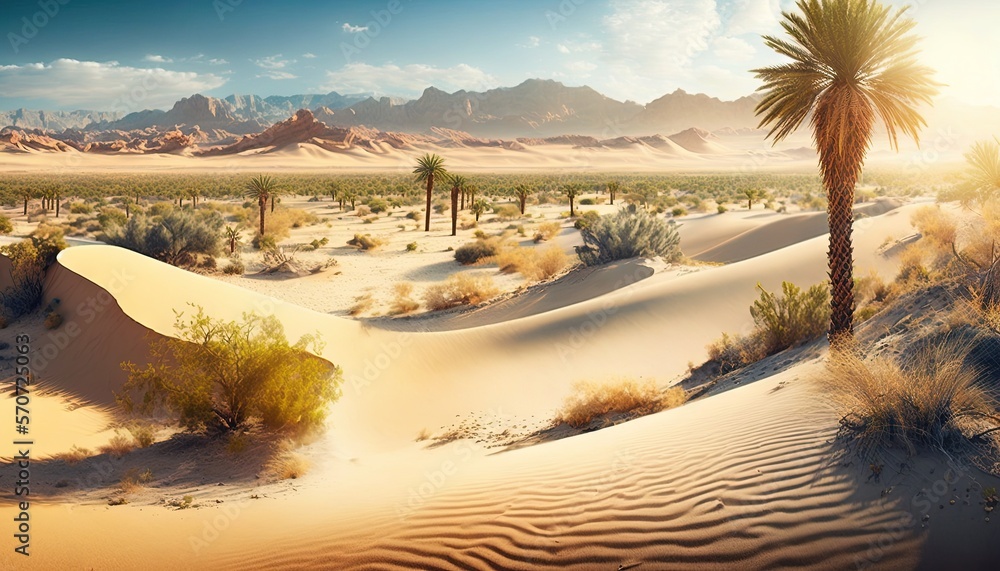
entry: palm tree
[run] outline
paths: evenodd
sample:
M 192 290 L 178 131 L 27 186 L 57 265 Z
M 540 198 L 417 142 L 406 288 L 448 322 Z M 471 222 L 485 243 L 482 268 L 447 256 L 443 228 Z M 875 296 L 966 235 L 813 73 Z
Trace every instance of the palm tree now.
M 467 183 L 465 189 L 468 194 L 468 201 L 470 205 L 474 203 L 476 195 L 478 188 L 475 184 Z
M 276 200 L 279 194 L 280 194 L 280 190 L 274 188 L 270 194 L 270 212 L 274 214 L 275 208 Z
M 579 184 L 568 184 L 563 186 L 562 191 L 567 197 L 569 199 L 570 213 L 571 218 L 575 216 L 574 199 L 582 193 L 584 188 Z
M 520 212 L 522 216 L 525 214 L 526 202 L 527 198 L 530 196 L 531 192 L 530 188 L 526 185 L 522 184 L 516 186 L 514 190 L 514 195 L 518 198 Z
M 436 154 L 426 154 L 417 160 L 417 165 L 413 172 L 416 176 L 416 183 L 426 182 L 426 188 L 425 229 L 425 232 L 429 232 L 432 194 L 435 178 L 440 178 L 446 176 L 447 172 L 444 166 L 444 160 Z
M 241 233 L 237 227 L 229 226 L 225 226 L 225 235 L 230 247 L 230 255 L 234 254 L 237 245 L 241 243 Z
M 197 209 L 198 202 L 198 198 L 200 194 L 199 189 L 192 189 L 187 191 L 187 195 L 192 201 L 192 208 Z
M 481 216 L 490 206 L 488 202 L 482 199 L 471 203 L 470 210 L 475 216 L 475 220 L 478 222 Z
M 744 189 L 743 194 L 748 198 L 748 210 L 752 210 L 753 204 L 755 200 L 763 199 L 766 197 L 766 193 L 760 189 L 754 188 Z
M 269 176 L 259 175 L 248 183 L 245 194 L 246 198 L 252 198 L 257 200 L 259 209 L 259 233 L 262 238 L 265 232 L 265 213 L 268 200 L 275 187 L 273 179 Z
M 607 190 L 610 196 L 610 204 L 613 205 L 617 192 L 619 191 L 620 185 L 617 181 L 611 181 L 606 184 Z
M 961 197 L 963 203 L 967 205 L 977 201 L 981 205 L 987 202 L 1000 191 L 1000 139 L 993 141 L 977 141 L 965 155 L 969 168 L 963 186 L 965 191 Z
M 462 175 L 449 175 L 449 179 L 452 185 L 451 192 L 451 214 L 452 230 L 451 235 L 453 236 L 457 235 L 458 202 L 459 194 L 465 188 L 467 181 Z
M 852 207 L 855 189 L 878 118 L 885 124 L 892 146 L 898 151 L 898 130 L 919 142 L 919 131 L 926 123 L 915 107 L 922 103 L 929 103 L 938 90 L 930 69 L 917 63 L 917 38 L 910 33 L 916 23 L 905 15 L 906 7 L 895 11 L 875 0 L 797 0 L 798 13 L 783 13 L 782 28 L 791 37 L 788 41 L 764 35 L 765 44 L 792 62 L 753 70 L 765 95 L 756 108 L 761 127 L 772 126 L 768 136 L 779 142 L 796 130 L 809 117 L 819 155 L 819 166 L 828 197 L 828 219 L 830 231 L 829 262 L 832 312 L 829 336 L 832 344 L 853 338 L 853 282 Z

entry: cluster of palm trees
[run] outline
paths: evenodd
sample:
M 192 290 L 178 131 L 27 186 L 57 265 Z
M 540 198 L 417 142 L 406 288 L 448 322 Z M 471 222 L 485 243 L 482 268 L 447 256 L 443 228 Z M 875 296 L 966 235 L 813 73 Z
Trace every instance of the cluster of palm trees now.
M 467 200 L 471 211 L 476 217 L 477 221 L 489 206 L 487 202 L 481 199 L 476 201 L 477 186 L 461 175 L 448 172 L 445 167 L 443 158 L 436 154 L 429 153 L 417 159 L 417 163 L 413 172 L 416 182 L 425 186 L 426 193 L 425 200 L 425 232 L 430 232 L 430 216 L 434 185 L 437 180 L 451 185 L 450 195 L 451 227 L 451 236 L 457 235 L 457 223 L 459 210 L 465 209 Z

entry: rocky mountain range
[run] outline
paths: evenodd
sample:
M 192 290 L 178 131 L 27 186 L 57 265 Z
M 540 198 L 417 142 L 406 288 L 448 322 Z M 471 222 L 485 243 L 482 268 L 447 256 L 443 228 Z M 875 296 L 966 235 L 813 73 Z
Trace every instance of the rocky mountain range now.
M 196 94 L 178 101 L 168 110 L 143 110 L 120 117 L 110 113 L 88 111 L 54 112 L 20 110 L 0 115 L 0 125 L 28 130 L 35 129 L 55 133 L 69 129 L 88 131 L 130 131 L 154 128 L 162 131 L 197 127 L 207 132 L 218 131 L 240 135 L 258 133 L 292 115 L 299 109 L 309 109 L 325 124 L 341 127 L 366 127 L 380 130 L 431 135 L 435 129 L 450 129 L 488 138 L 548 137 L 569 134 L 609 138 L 621 136 L 642 136 L 697 127 L 711 129 L 726 127 L 737 129 L 755 127 L 753 115 L 754 97 L 728 102 L 702 95 L 694 95 L 678 90 L 644 106 L 630 101 L 621 102 L 605 96 L 588 87 L 569 87 L 555 81 L 532 79 L 514 87 L 493 89 L 481 92 L 460 90 L 451 94 L 429 86 L 418 99 L 407 101 L 398 98 L 340 94 L 281 96 L 231 95 L 223 99 Z

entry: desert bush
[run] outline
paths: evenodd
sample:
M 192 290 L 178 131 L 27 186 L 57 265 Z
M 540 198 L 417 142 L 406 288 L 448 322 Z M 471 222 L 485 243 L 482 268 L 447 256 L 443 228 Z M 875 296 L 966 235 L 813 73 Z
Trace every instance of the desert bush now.
M 723 333 L 721 337 L 707 346 L 709 360 L 719 362 L 720 372 L 725 373 L 741 368 L 758 361 L 767 356 L 761 343 L 756 335 L 745 336 L 734 334 Z
M 826 284 L 817 284 L 804 291 L 790 282 L 782 282 L 782 296 L 766 291 L 759 283 L 760 298 L 753 303 L 750 312 L 755 324 L 755 329 L 764 345 L 764 351 L 770 355 L 791 347 L 820 337 L 826 332 L 830 317 L 829 292 Z
M 419 221 L 423 220 L 423 213 L 420 211 L 410 211 L 405 217 L 410 220 Z
M 450 203 L 443 201 L 433 204 L 432 208 L 435 213 L 440 215 L 450 210 Z
M 378 198 L 374 198 L 368 201 L 367 206 L 372 214 L 379 214 L 385 212 L 389 210 L 389 205 L 384 199 Z
M 277 241 L 274 236 L 270 234 L 266 234 L 262 236 L 258 233 L 254 237 L 251 242 L 252 247 L 265 252 L 277 249 Z
M 42 302 L 43 282 L 46 264 L 32 240 L 26 240 L 9 245 L 0 247 L 0 252 L 11 260 L 10 276 L 12 283 L 0 292 L 0 301 L 2 305 L 5 319 L 16 319 L 33 311 Z
M 136 446 L 132 438 L 116 433 L 108 442 L 107 444 L 103 445 L 98 448 L 99 452 L 103 454 L 108 454 L 117 458 L 124 456 L 134 450 Z
M 431 311 L 443 310 L 462 305 L 475 305 L 495 296 L 499 291 L 488 276 L 474 275 L 466 273 L 459 273 L 451 276 L 443 283 L 431 286 L 426 291 L 424 297 L 425 304 Z
M 140 489 L 153 480 L 153 475 L 150 469 L 140 470 L 137 468 L 129 468 L 120 480 L 120 488 L 123 493 L 132 493 Z
M 411 313 L 419 309 L 420 305 L 417 301 L 412 298 L 413 290 L 413 284 L 406 282 L 395 284 L 393 288 L 394 296 L 390 304 L 389 311 L 389 315 L 401 315 Z
M 310 466 L 310 462 L 303 455 L 290 451 L 284 451 L 273 458 L 266 464 L 266 471 L 279 480 L 292 479 L 296 479 L 302 477 L 308 470 Z
M 172 210 L 161 216 L 155 217 L 136 215 L 130 218 L 124 227 L 112 227 L 108 233 L 108 244 L 125 248 L 173 265 L 191 264 L 196 254 L 214 256 L 219 254 L 223 221 L 216 211 L 204 215 L 188 210 Z
M 76 464 L 87 458 L 91 455 L 91 450 L 73 445 L 69 451 L 55 454 L 52 457 L 53 460 L 62 461 L 70 465 Z
M 150 414 L 161 407 L 175 414 L 180 424 L 190 430 L 209 426 L 235 431 L 254 418 L 270 429 L 309 429 L 321 425 L 327 413 L 327 405 L 339 398 L 340 368 L 312 355 L 321 351 L 322 345 L 317 336 L 306 335 L 293 345 L 287 341 L 280 321 L 274 316 L 262 317 L 254 313 L 244 314 L 242 321 L 225 321 L 211 318 L 199 307 L 189 320 L 179 313 L 175 324 L 176 336 L 157 339 L 151 345 L 151 361 L 144 369 L 131 362 L 122 363 L 129 378 L 114 398 L 127 413 Z
M 417 242 L 411 242 L 406 245 L 406 251 L 408 252 L 412 252 L 418 250 L 418 246 Z
M 561 410 L 557 413 L 556 422 L 564 423 L 574 428 L 584 428 L 596 420 L 610 421 L 609 415 L 622 416 L 630 419 L 654 413 L 683 404 L 687 398 L 685 391 L 678 386 L 662 392 L 653 379 L 637 380 L 630 378 L 619 378 L 601 382 L 588 380 L 575 382 L 572 387 L 572 393 L 566 400 Z
M 518 219 L 521 215 L 518 206 L 510 204 L 493 204 L 493 211 L 496 215 L 498 221 L 505 222 Z
M 356 233 L 352 239 L 347 241 L 347 244 L 353 246 L 357 247 L 362 250 L 372 250 L 377 248 L 384 244 L 383 240 L 377 238 L 373 238 L 370 234 L 358 234 Z
M 824 383 L 832 400 L 839 406 L 842 417 L 840 434 L 856 445 L 856 449 L 863 457 L 875 459 L 891 447 L 899 447 L 912 455 L 924 446 L 961 442 L 975 436 L 974 430 L 981 430 L 983 419 L 991 419 L 991 427 L 1000 421 L 996 415 L 998 403 L 990 390 L 977 383 L 979 372 L 965 363 L 968 347 L 954 343 L 943 342 L 935 346 L 926 346 L 903 366 L 884 356 L 864 360 L 857 352 L 844 350 L 831 352 Z
M 456 249 L 454 254 L 456 261 L 463 265 L 468 265 L 475 264 L 497 255 L 501 247 L 500 241 L 497 237 L 485 238 L 486 234 L 481 234 L 485 237 L 463 245 Z
M 147 448 L 155 442 L 155 431 L 151 425 L 143 423 L 137 423 L 127 428 L 127 429 L 133 438 L 136 445 L 141 448 Z
M 321 239 L 315 239 L 310 242 L 310 246 L 311 246 L 313 250 L 317 250 L 322 247 L 327 245 L 329 243 L 329 239 L 326 236 Z
M 374 303 L 373 296 L 369 293 L 364 294 L 354 298 L 355 303 L 349 310 L 349 314 L 353 316 L 359 315 L 370 310 Z
M 105 207 L 100 210 L 97 219 L 101 229 L 107 232 L 113 227 L 121 227 L 126 225 L 129 219 L 124 210 L 112 207 Z M 150 207 L 150 213 L 154 209 Z
M 581 206 L 586 206 L 598 204 L 597 203 L 595 198 L 583 198 L 577 203 Z
M 589 266 L 603 264 L 617 260 L 635 257 L 662 257 L 669 261 L 674 261 L 680 258 L 679 237 L 673 225 L 643 210 L 630 206 L 613 214 L 602 216 L 590 226 L 581 231 L 585 246 L 578 249 L 578 254 L 582 262 Z
M 580 230 L 588 227 L 598 220 L 600 218 L 600 214 L 596 211 L 592 210 L 588 210 L 580 214 L 578 219 L 574 223 L 574 228 Z
M 569 258 L 562 249 L 557 246 L 553 245 L 542 250 L 515 246 L 502 250 L 494 259 L 502 273 L 519 273 L 527 279 L 532 280 L 543 280 L 551 278 L 561 272 L 569 263 Z
M 75 202 L 70 204 L 69 211 L 73 214 L 91 214 L 93 211 L 93 207 L 87 203 L 81 202 Z
M 64 227 L 57 225 L 43 224 L 38 225 L 34 231 L 28 237 L 34 245 L 39 255 L 46 267 L 54 263 L 59 252 L 69 247 L 64 238 Z
M 0 215 L 0 234 L 5 235 L 9 235 L 14 231 L 14 227 L 12 221 L 8 217 L 4 215 Z
M 539 225 L 534 236 L 534 242 L 538 243 L 544 241 L 552 240 L 561 230 L 561 224 L 557 222 L 551 221 L 549 222 L 544 222 Z
M 720 204 L 717 207 L 717 213 L 720 214 L 726 213 L 728 210 L 724 205 Z

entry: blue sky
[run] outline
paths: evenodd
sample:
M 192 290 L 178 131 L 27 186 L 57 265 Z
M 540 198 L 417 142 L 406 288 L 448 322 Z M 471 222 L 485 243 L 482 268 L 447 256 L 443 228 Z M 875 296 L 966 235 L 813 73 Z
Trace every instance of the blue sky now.
M 791 0 L 366 0 L 355 1 L 173 0 L 164 3 L 128 0 L 5 0 L 0 17 L 0 108 L 113 109 L 124 111 L 167 107 L 180 98 L 197 92 L 217 96 L 246 92 L 265 96 L 334 91 L 416 97 L 430 84 L 448 91 L 516 85 L 528 78 L 549 78 L 571 85 L 588 85 L 612 98 L 646 103 L 678 88 L 731 100 L 754 91 L 758 85 L 748 69 L 780 61 L 760 42 L 761 33 L 779 33 L 780 10 L 794 8 Z M 888 0 L 898 6 L 912 4 L 926 63 L 938 70 L 938 79 L 949 84 L 944 95 L 969 103 L 1000 105 L 1000 58 L 995 57 L 992 25 L 1000 19 L 1000 4 L 972 0 Z

